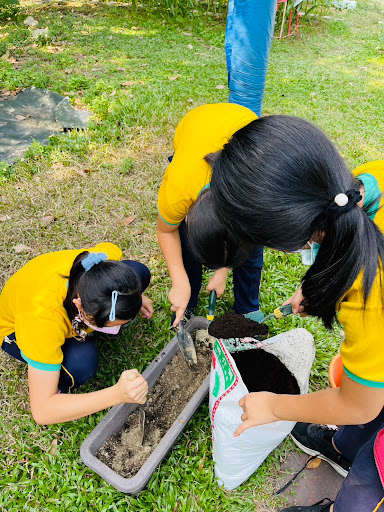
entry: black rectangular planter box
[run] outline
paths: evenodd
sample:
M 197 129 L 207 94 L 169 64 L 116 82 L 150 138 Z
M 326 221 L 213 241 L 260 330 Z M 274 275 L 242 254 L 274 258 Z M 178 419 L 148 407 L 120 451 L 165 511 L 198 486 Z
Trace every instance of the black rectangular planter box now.
M 123 428 L 126 418 L 137 408 L 137 404 L 123 404 L 113 407 L 83 442 L 80 449 L 81 458 L 85 465 L 89 467 L 119 491 L 132 494 L 140 492 L 146 485 L 157 467 L 172 447 L 194 413 L 209 391 L 210 374 L 209 374 L 170 428 L 163 437 L 158 445 L 135 476 L 128 478 L 122 477 L 98 459 L 95 454 L 104 443 L 108 437 L 117 433 Z M 147 381 L 151 390 L 163 370 L 179 350 L 176 335 L 171 341 L 145 370 L 142 375 Z M 206 329 L 209 321 L 203 317 L 195 317 L 186 323 L 186 329 L 190 332 L 195 329 Z

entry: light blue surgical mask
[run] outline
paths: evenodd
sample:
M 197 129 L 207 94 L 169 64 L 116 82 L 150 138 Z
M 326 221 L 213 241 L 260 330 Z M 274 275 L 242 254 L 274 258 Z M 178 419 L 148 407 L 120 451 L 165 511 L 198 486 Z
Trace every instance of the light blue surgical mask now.
M 320 246 L 320 244 L 316 242 L 308 242 L 309 248 L 307 249 L 300 249 L 296 251 L 293 252 L 298 253 L 302 254 L 301 255 L 303 265 L 311 266 L 314 262 L 317 256 Z

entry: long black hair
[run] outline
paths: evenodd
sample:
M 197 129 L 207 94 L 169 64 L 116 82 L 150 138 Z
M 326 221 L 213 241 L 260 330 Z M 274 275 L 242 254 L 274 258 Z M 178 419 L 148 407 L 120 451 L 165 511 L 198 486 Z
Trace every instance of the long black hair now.
M 362 268 L 364 272 L 363 282 L 364 302 L 368 298 L 378 270 L 382 272 L 380 261 L 384 261 L 384 236 L 367 214 L 366 210 L 356 206 L 338 211 L 334 209 L 334 199 L 337 194 L 352 191 L 349 196 L 355 196 L 361 184 L 348 170 L 341 156 L 333 144 L 317 127 L 301 119 L 288 116 L 268 116 L 253 121 L 235 133 L 215 160 L 211 183 L 211 193 L 218 219 L 237 239 L 286 251 L 299 250 L 315 233 L 325 233 L 316 261 L 304 276 L 302 286 L 303 294 L 307 300 L 305 311 L 321 318 L 326 326 L 330 328 L 335 317 L 337 303 L 353 284 Z
M 217 217 L 210 190 L 204 191 L 190 209 L 187 216 L 186 222 L 187 236 L 191 251 L 199 262 L 208 267 L 214 269 L 225 267 L 237 267 L 248 258 L 255 244 L 249 242 L 244 240 L 240 241 L 235 238 L 222 224 Z
M 129 320 L 134 318 L 142 306 L 140 279 L 134 270 L 121 261 L 109 260 L 102 261 L 86 271 L 81 262 L 89 255 L 89 251 L 82 251 L 74 261 L 68 279 L 68 291 L 63 304 L 71 321 L 79 313 L 73 301 L 74 298 L 80 297 L 84 313 L 98 327 L 104 327 L 108 320 L 111 309 L 112 292 L 116 289 L 119 293 L 116 304 L 116 320 Z

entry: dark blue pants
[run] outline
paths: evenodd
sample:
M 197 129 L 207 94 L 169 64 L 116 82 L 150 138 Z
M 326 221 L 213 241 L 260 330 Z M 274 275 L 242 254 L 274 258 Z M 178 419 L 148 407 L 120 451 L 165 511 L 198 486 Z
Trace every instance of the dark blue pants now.
M 259 292 L 263 263 L 263 247 L 257 246 L 253 251 L 248 259 L 240 266 L 233 270 L 234 295 L 235 295 L 234 309 L 236 313 L 243 314 L 258 310 L 259 308 Z M 191 296 L 188 307 L 193 308 L 197 307 L 198 297 L 202 284 L 202 265 L 195 258 L 190 250 L 186 232 L 185 220 L 179 225 L 179 231 L 181 243 L 183 263 L 191 285 Z
M 374 420 L 366 425 L 348 426 L 342 426 L 334 436 L 334 441 L 335 445 L 340 452 L 352 462 L 352 466 L 346 479 L 335 501 L 334 508 L 334 512 L 373 512 L 376 507 L 384 497 L 384 491 L 375 462 L 373 449 L 375 440 L 377 435 L 384 427 L 384 408 L 379 416 Z
M 73 338 L 66 339 L 62 347 L 63 355 L 63 360 L 60 373 L 58 389 L 63 393 L 67 393 L 88 382 L 96 373 L 98 365 L 98 352 L 95 340 L 88 336 L 84 341 L 79 341 Z M 138 275 L 140 279 L 142 292 L 148 287 L 151 275 L 149 269 L 141 263 L 130 260 L 124 260 Z M 21 362 L 26 363 L 21 354 L 16 339 L 14 332 L 7 337 L 10 342 L 4 341 L 1 348 L 10 355 Z

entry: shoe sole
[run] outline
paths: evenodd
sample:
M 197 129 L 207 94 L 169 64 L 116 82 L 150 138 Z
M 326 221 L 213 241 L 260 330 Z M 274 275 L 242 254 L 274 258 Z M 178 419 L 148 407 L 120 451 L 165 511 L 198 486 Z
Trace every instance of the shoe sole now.
M 309 455 L 318 457 L 318 458 L 323 460 L 329 464 L 338 474 L 344 478 L 346 478 L 348 474 L 348 471 L 344 469 L 339 465 L 319 452 L 311 449 L 303 445 L 298 441 L 291 435 L 290 437 L 296 445 L 298 447 L 304 452 L 308 454 Z

